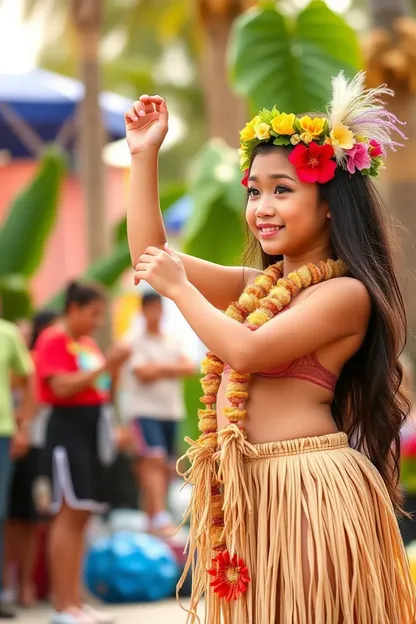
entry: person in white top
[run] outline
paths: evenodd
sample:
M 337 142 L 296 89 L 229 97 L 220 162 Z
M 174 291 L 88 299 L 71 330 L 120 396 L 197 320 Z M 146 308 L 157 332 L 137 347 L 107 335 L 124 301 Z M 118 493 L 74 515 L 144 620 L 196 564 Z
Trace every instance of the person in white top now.
M 149 519 L 149 531 L 164 536 L 169 536 L 173 529 L 173 522 L 166 508 L 168 488 L 172 472 L 172 463 L 175 459 L 175 449 L 178 423 L 183 417 L 185 411 L 181 378 L 191 375 L 196 371 L 194 365 L 187 355 L 180 336 L 174 332 L 161 328 L 163 309 L 161 296 L 154 292 L 146 292 L 142 298 L 142 312 L 144 319 L 144 326 L 134 328 L 127 338 L 133 352 L 127 367 L 126 383 L 129 400 L 125 408 L 125 414 L 130 423 L 135 457 L 135 473 L 143 498 L 143 508 Z

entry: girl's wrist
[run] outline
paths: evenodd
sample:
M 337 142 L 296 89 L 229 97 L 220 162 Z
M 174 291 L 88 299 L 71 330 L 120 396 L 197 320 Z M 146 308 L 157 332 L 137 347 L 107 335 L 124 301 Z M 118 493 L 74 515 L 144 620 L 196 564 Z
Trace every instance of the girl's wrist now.
M 131 154 L 131 160 L 132 164 L 137 163 L 141 164 L 145 162 L 157 160 L 159 154 L 160 146 L 150 146 L 142 150 Z

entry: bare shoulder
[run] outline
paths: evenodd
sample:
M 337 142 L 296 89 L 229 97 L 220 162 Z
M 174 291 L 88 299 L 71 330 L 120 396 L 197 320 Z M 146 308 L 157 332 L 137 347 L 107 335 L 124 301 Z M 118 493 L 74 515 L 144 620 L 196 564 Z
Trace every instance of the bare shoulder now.
M 365 318 L 369 318 L 372 306 L 370 293 L 365 285 L 359 280 L 352 277 L 346 276 L 332 279 L 326 282 L 323 282 L 313 287 L 314 294 L 323 298 L 340 309 L 340 313 L 345 314 L 352 314 L 356 317 Z

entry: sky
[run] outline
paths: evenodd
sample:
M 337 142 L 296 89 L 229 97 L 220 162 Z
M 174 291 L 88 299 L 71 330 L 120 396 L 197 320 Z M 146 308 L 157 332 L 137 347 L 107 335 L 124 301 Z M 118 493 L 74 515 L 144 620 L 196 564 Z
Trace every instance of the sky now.
M 0 73 L 7 73 L 27 71 L 36 66 L 36 56 L 42 40 L 43 34 L 43 26 L 39 19 L 34 19 L 29 23 L 24 24 L 22 18 L 23 0 L 0 0 Z

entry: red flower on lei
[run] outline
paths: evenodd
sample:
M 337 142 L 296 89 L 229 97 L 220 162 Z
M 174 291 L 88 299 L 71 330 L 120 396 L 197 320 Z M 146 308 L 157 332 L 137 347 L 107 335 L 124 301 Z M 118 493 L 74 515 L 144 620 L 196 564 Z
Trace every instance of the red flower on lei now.
M 296 146 L 289 156 L 289 160 L 296 168 L 298 177 L 301 182 L 310 183 L 325 183 L 332 179 L 335 175 L 336 163 L 332 158 L 335 154 L 332 145 L 326 144 L 319 146 L 315 142 L 311 142 L 309 146 L 301 145 Z
M 225 598 L 228 602 L 232 600 L 237 600 L 239 596 L 247 591 L 248 584 L 251 580 L 248 573 L 248 569 L 243 560 L 236 555 L 231 558 L 228 551 L 223 551 L 216 556 L 212 561 L 213 567 L 206 571 L 215 579 L 209 584 L 214 588 L 214 592 L 218 594 L 220 598 Z
M 249 169 L 246 169 L 244 173 L 244 176 L 241 181 L 241 184 L 247 188 L 248 186 L 249 173 Z

